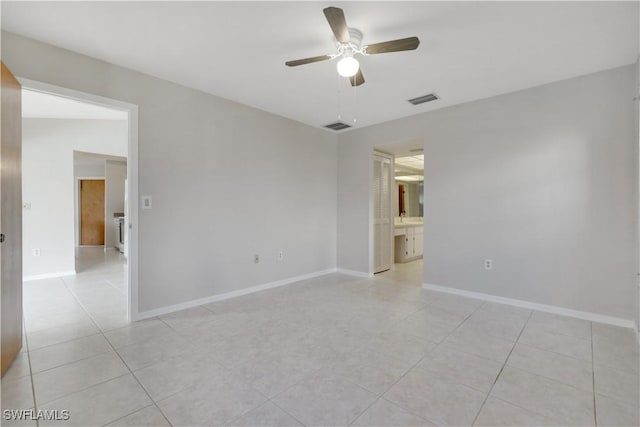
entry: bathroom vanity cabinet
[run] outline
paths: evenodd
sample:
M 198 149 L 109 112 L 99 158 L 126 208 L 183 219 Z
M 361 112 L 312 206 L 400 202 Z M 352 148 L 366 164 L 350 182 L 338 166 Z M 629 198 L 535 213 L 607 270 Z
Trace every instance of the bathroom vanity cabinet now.
M 395 243 L 395 262 L 403 263 L 421 258 L 423 254 L 423 225 L 407 224 L 396 224 L 394 229 Z

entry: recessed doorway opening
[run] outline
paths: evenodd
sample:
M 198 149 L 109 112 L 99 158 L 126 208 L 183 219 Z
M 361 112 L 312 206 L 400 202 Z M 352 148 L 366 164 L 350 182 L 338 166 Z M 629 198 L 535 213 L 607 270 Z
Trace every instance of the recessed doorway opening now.
M 425 202 L 424 197 L 424 164 L 423 143 L 421 139 L 377 147 L 374 153 L 373 178 L 373 216 L 373 271 L 380 277 L 421 285 L 423 281 L 424 225 Z M 389 170 L 376 166 L 376 157 L 389 159 Z M 389 226 L 383 230 L 379 224 L 386 223 L 387 219 Z M 383 191 L 383 196 L 376 196 L 376 191 Z M 381 221 L 380 216 L 386 218 Z
M 39 328 L 54 325 L 61 329 L 61 336 L 68 332 L 73 340 L 92 333 L 98 328 L 103 331 L 124 326 L 137 318 L 138 268 L 137 204 L 127 202 L 137 200 L 137 106 L 113 100 L 19 78 L 23 86 L 22 164 L 23 176 L 23 285 L 26 333 L 38 337 Z M 69 297 L 76 303 L 66 311 L 61 308 L 52 311 L 49 302 L 58 296 Z M 51 313 L 51 322 L 42 322 Z M 66 323 L 59 325 L 55 322 L 62 318 Z

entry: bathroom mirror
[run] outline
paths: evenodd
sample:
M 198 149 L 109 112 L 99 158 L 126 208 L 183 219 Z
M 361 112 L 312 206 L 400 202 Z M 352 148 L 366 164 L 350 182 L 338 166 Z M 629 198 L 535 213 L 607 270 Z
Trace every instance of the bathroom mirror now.
M 399 217 L 403 212 L 405 217 L 423 217 L 423 182 L 408 182 L 397 180 L 395 182 L 395 190 L 397 203 L 395 203 L 395 217 Z
M 421 154 L 410 156 L 401 156 L 395 157 L 395 204 L 394 202 L 395 217 L 403 216 L 408 217 L 423 217 L 423 204 L 424 156 Z

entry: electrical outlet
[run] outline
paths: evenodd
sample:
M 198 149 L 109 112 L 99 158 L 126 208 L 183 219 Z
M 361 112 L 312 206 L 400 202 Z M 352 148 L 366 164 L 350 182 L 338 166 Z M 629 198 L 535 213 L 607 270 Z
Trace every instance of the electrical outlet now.
M 277 255 L 277 259 L 278 261 L 282 261 L 284 257 L 284 253 L 283 251 L 279 251 Z
M 40 248 L 34 248 L 32 251 L 34 257 L 38 257 L 41 255 L 41 251 Z
M 259 254 L 255 254 L 254 257 L 254 263 L 257 264 L 260 262 L 260 258 Z
M 487 270 L 492 270 L 493 268 L 493 261 L 490 259 L 485 259 L 484 262 L 484 269 Z

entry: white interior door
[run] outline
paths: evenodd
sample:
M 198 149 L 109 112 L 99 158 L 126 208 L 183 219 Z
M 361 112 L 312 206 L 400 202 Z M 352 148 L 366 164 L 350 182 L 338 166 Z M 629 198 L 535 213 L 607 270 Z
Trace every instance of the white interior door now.
M 390 269 L 392 264 L 391 238 L 392 232 L 391 201 L 391 190 L 392 158 L 378 154 L 374 154 L 373 165 L 373 189 L 374 211 L 374 273 L 378 273 Z

